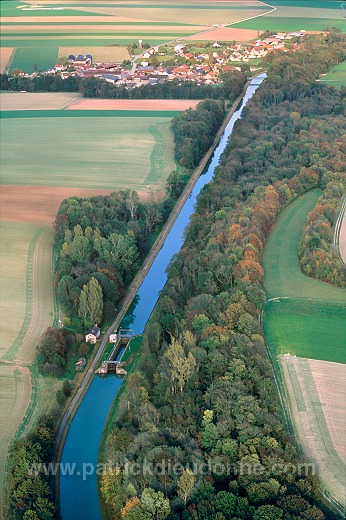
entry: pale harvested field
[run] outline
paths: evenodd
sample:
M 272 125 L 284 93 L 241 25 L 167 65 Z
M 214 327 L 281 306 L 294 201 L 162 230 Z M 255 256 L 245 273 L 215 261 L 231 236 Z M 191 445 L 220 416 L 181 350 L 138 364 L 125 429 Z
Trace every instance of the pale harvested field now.
M 37 241 L 36 245 L 32 258 L 32 271 L 30 283 L 31 287 L 31 298 L 30 321 L 23 338 L 20 338 L 20 343 L 10 350 L 7 355 L 15 356 L 16 361 L 22 363 L 32 363 L 36 357 L 36 346 L 38 345 L 41 334 L 45 329 L 53 324 L 54 310 L 54 302 L 52 278 L 52 254 L 54 238 L 54 229 L 50 226 L 45 226 Z
M 9 445 L 23 418 L 29 405 L 31 396 L 31 382 L 29 369 L 25 367 L 15 367 L 11 365 L 6 365 L 0 364 L 0 504 L 3 504 L 4 480 L 7 455 Z
M 11 57 L 12 53 L 14 49 L 10 47 L 0 47 L 0 73 L 2 73 L 4 72 Z
M 138 110 L 136 111 L 154 110 L 183 111 L 191 108 L 195 108 L 201 100 L 156 100 L 152 99 L 134 100 L 127 99 L 123 100 L 119 99 L 88 99 L 84 98 L 77 101 L 68 107 L 68 110 Z
M 346 365 L 339 363 L 333 363 L 310 359 L 309 362 L 310 369 L 313 376 L 319 398 L 324 414 L 332 441 L 335 448 L 342 460 L 346 465 L 346 404 L 345 400 L 346 396 Z
M 345 451 L 346 439 L 345 434 L 346 396 L 346 365 L 297 357 L 288 355 L 278 356 L 282 370 L 290 401 L 292 417 L 298 439 L 308 458 L 316 463 L 322 483 L 341 505 L 345 505 L 346 468 L 345 463 Z
M 126 9 L 126 13 L 130 15 L 137 20 L 141 19 L 146 20 L 149 16 L 151 21 L 160 22 L 172 22 L 187 23 L 192 20 L 194 24 L 230 24 L 254 17 L 271 10 L 269 6 L 258 4 L 252 9 L 242 9 L 241 4 L 238 9 L 227 9 L 228 5 L 226 3 L 224 9 L 213 9 L 211 2 L 209 2 L 210 9 L 204 7 L 203 9 L 193 8 L 186 7 L 186 3 L 176 7 L 167 7 L 163 6 L 153 7 L 149 9 L 144 7 L 130 6 Z M 120 7 L 91 7 L 82 9 L 85 11 L 113 16 L 122 16 L 124 13 L 124 8 Z
M 0 238 L 2 246 L 0 250 L 0 354 L 0 360 L 13 361 L 13 356 L 8 355 L 10 350 L 18 338 L 19 341 L 20 330 L 25 321 L 28 323 L 30 315 L 30 294 L 31 288 L 27 275 L 29 270 L 28 265 L 30 263 L 36 241 L 41 231 L 41 227 L 24 221 L 20 223 L 12 222 L 6 222 L 0 221 Z
M 234 41 L 245 42 L 250 41 L 258 37 L 258 31 L 250 29 L 240 29 L 228 27 L 212 30 L 204 34 L 194 35 L 190 36 L 185 39 L 190 40 L 194 40 L 217 41 Z
M 65 16 L 39 16 L 39 20 L 37 16 L 21 16 L 20 19 L 17 17 L 1 17 L 1 21 L 4 23 L 18 23 L 18 21 L 25 23 L 37 24 L 38 20 L 42 22 L 56 23 L 68 21 L 72 23 L 95 22 L 99 23 L 108 22 L 148 22 L 153 20 L 133 18 L 129 17 L 119 16 L 94 16 L 96 17 L 88 16 L 69 16 L 68 18 Z
M 91 33 L 96 33 L 98 34 L 111 32 L 115 35 L 121 35 L 122 32 L 136 32 L 140 35 L 145 35 L 146 33 L 155 34 L 155 32 L 165 32 L 174 34 L 180 32 L 186 32 L 190 34 L 208 28 L 207 26 L 204 27 L 199 25 L 195 26 L 156 25 L 154 26 L 149 24 L 147 25 L 118 25 L 114 26 L 110 25 L 80 25 L 76 24 L 62 25 L 61 24 L 55 25 L 30 25 L 26 26 L 20 25 L 10 25 L 0 26 L 1 32 L 3 36 L 7 33 L 20 32 L 21 34 L 44 33 L 43 34 L 61 32 L 74 34 L 78 32 Z
M 44 225 L 52 225 L 55 219 L 57 212 L 62 200 L 73 196 L 82 197 L 90 197 L 98 195 L 109 195 L 111 190 L 93 189 L 31 186 L 2 186 L 0 192 L 0 219 L 15 222 L 26 222 Z M 139 191 L 138 193 L 141 200 L 147 200 L 150 195 L 146 192 Z
M 70 55 L 78 56 L 80 54 L 84 55 L 91 54 L 94 62 L 116 62 L 120 63 L 125 60 L 129 60 L 130 56 L 127 48 L 125 47 L 89 46 L 91 47 L 77 46 L 72 47 L 59 47 L 58 54 L 58 58 L 66 58 Z
M 53 93 L 35 93 L 3 92 L 0 95 L 0 107 L 2 111 L 11 110 L 45 110 L 62 109 L 79 100 L 81 96 L 76 93 L 65 93 L 61 92 Z

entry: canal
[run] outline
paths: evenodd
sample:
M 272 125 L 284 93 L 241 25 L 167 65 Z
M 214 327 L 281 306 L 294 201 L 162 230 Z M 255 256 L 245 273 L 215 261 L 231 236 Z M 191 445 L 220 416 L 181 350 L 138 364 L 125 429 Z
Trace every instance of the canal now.
M 101 520 L 101 514 L 98 497 L 97 476 L 97 464 L 99 444 L 106 419 L 113 400 L 122 382 L 121 378 L 114 376 L 103 378 L 95 376 L 78 408 L 70 426 L 66 439 L 61 460 L 60 471 L 60 506 L 63 520 Z M 139 289 L 134 300 L 121 325 L 124 328 L 133 329 L 136 335 L 142 333 L 156 303 L 160 292 L 167 280 L 166 269 L 173 255 L 179 252 L 184 240 L 184 231 L 194 210 L 196 199 L 203 186 L 211 181 L 215 169 L 226 146 L 236 121 L 240 118 L 243 108 L 265 78 L 265 74 L 261 74 L 251 81 L 241 102 L 232 116 L 214 151 L 212 156 L 195 185 L 190 196 L 181 210 L 171 230 Z

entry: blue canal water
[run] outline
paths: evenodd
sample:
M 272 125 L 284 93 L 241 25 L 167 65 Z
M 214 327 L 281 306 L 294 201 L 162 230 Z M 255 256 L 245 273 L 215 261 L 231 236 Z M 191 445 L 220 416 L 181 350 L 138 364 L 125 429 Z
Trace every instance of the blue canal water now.
M 113 400 L 122 382 L 121 378 L 114 376 L 103 378 L 95 376 L 75 414 L 70 426 L 62 455 L 60 471 L 60 505 L 63 520 L 101 520 L 101 514 L 98 497 L 97 476 L 97 470 L 98 449 L 104 425 Z M 167 278 L 166 269 L 173 255 L 179 252 L 184 239 L 184 231 L 194 210 L 196 199 L 203 186 L 211 181 L 215 169 L 226 146 L 236 121 L 241 115 L 242 110 L 265 77 L 265 73 L 254 79 L 247 89 L 242 101 L 237 108 L 226 128 L 211 158 L 176 220 L 171 230 L 138 291 L 135 299 L 124 319 L 121 327 L 133 329 L 136 335 L 142 333 L 156 303 L 160 292 L 164 286 Z

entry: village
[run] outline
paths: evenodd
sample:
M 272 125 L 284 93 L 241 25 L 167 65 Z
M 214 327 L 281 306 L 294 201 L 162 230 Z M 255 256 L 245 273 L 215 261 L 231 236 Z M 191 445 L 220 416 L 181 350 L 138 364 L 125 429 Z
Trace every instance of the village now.
M 262 69 L 261 60 L 270 53 L 278 50 L 282 52 L 294 51 L 299 48 L 299 42 L 306 33 L 303 29 L 298 32 L 274 34 L 250 43 L 222 42 L 188 42 L 150 47 L 147 43 L 143 45 L 143 41 L 139 38 L 138 43 L 128 47 L 132 60 L 126 60 L 121 64 L 113 62 L 103 63 L 95 62 L 91 53 L 67 56 L 48 70 L 39 74 L 59 75 L 63 79 L 75 76 L 82 78 L 89 78 L 93 77 L 102 79 L 117 86 L 122 86 L 129 90 L 145 85 L 155 85 L 176 79 L 181 82 L 190 81 L 200 85 L 221 83 L 223 74 L 235 70 L 253 73 Z M 38 71 L 28 75 L 18 71 L 19 76 L 32 77 L 38 76 Z

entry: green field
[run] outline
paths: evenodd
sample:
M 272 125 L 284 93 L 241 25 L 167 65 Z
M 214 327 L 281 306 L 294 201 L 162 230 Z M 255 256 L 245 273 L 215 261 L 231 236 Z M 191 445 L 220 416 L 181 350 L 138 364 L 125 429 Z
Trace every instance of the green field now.
M 50 16 L 54 17 L 55 16 L 95 16 L 95 13 L 86 11 L 87 12 L 82 12 L 65 6 L 63 10 L 23 10 L 24 5 L 29 5 L 15 0 L 1 0 L 1 17 L 18 17 L 20 20 L 20 17 L 35 16 L 35 17 Z
M 267 303 L 264 313 L 264 328 L 268 344 L 275 355 L 288 353 L 300 357 L 330 361 L 341 363 L 346 363 L 346 351 L 345 347 L 346 329 L 346 305 L 311 300 L 289 299 L 273 300 Z
M 160 189 L 164 187 L 167 177 L 175 167 L 173 156 L 173 136 L 170 131 L 171 116 L 161 117 L 123 117 L 100 117 L 96 114 L 80 117 L 70 112 L 55 111 L 59 114 L 69 114 L 65 117 L 45 117 L 45 112 L 35 113 L 35 117 L 1 119 L 2 149 L 2 184 L 19 185 L 54 186 L 105 189 L 109 190 L 130 188 L 137 190 Z
M 340 3 L 336 0 L 272 0 L 269 4 L 275 7 L 292 7 L 322 9 L 333 9 L 340 10 Z
M 321 82 L 326 82 L 327 85 L 339 88 L 346 85 L 346 62 L 342 62 L 331 69 L 325 76 L 319 78 Z
M 58 55 L 58 48 L 53 46 L 43 46 L 39 47 L 16 48 L 11 66 L 11 70 L 18 69 L 24 71 L 22 72 L 30 73 L 35 70 L 40 71 L 44 71 L 52 68 L 57 61 Z
M 309 212 L 313 209 L 320 194 L 320 190 L 314 190 L 298 198 L 282 212 L 273 229 L 266 244 L 264 252 L 264 285 L 267 295 L 271 300 L 266 304 L 263 314 L 263 324 L 268 345 L 275 359 L 278 354 L 288 353 L 302 357 L 340 362 L 345 362 L 346 312 L 346 290 L 329 285 L 306 276 L 301 272 L 297 252 L 299 240 Z
M 298 243 L 307 219 L 307 214 L 316 206 L 318 197 L 322 194 L 320 190 L 314 190 L 297 199 L 284 210 L 279 217 L 268 238 L 264 252 L 264 286 L 268 298 L 281 297 L 300 297 L 346 302 L 346 290 L 332 286 L 304 275 L 301 271 L 297 251 Z
M 24 37 L 13 38 L 11 35 L 7 36 L 0 36 L 1 47 L 27 48 L 36 47 L 41 47 L 82 46 L 102 46 L 113 45 L 126 46 L 134 43 L 138 43 L 138 38 L 133 36 L 123 37 L 123 35 L 116 37 L 112 36 L 82 36 L 80 35 L 75 37 L 71 36 L 67 36 L 59 38 L 55 36 L 48 37 L 44 39 L 34 38 L 24 39 Z M 143 44 L 147 43 L 152 46 L 156 46 L 169 41 L 172 40 L 172 36 L 166 36 L 159 39 L 149 38 L 147 36 L 143 38 Z
M 265 16 L 249 20 L 232 25 L 232 27 L 238 28 L 255 29 L 253 30 L 265 31 L 290 32 L 303 30 L 310 31 L 322 31 L 328 27 L 335 27 L 341 29 L 342 32 L 346 32 L 346 19 L 341 19 L 341 17 L 335 18 L 302 18 L 288 16 L 276 17 L 272 15 Z

